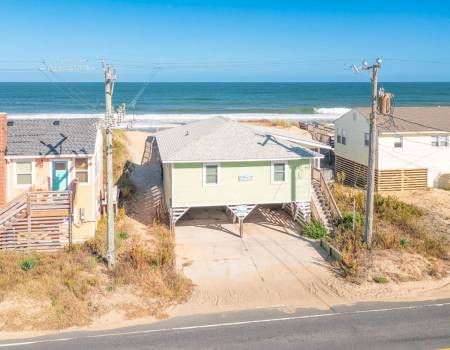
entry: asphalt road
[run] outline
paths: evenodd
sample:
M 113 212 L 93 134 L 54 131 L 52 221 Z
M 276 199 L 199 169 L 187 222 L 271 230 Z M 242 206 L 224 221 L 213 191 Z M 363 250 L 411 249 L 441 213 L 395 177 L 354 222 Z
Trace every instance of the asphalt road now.
M 20 349 L 94 349 L 98 350 L 131 349 L 256 349 L 406 349 L 441 349 L 450 347 L 450 299 L 428 302 L 406 303 L 375 303 L 336 307 L 331 310 L 302 309 L 292 313 L 286 313 L 273 309 L 174 318 L 148 325 L 110 331 L 61 333 L 57 335 L 38 338 L 1 342 L 0 347 Z

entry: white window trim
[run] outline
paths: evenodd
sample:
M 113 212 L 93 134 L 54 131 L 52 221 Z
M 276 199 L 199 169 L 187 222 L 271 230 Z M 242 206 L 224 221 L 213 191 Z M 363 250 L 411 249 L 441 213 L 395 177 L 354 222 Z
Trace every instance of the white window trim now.
M 89 157 L 77 157 L 80 158 L 86 158 L 88 163 L 88 167 L 87 171 L 88 175 L 88 181 L 86 182 L 78 182 L 78 185 L 81 186 L 86 186 L 91 184 L 91 180 L 93 176 L 95 176 L 96 175 L 91 173 L 93 172 L 91 170 L 96 166 L 92 164 L 92 167 L 91 164 L 91 158 Z M 75 158 L 71 161 L 73 165 L 73 180 L 77 179 L 76 174 L 77 173 L 76 166 L 76 160 Z
M 31 184 L 17 184 L 17 168 L 16 170 L 17 161 L 14 161 L 13 166 L 13 175 L 14 181 L 13 179 L 14 187 L 19 188 L 26 188 L 30 187 L 34 185 L 36 181 L 35 180 L 35 172 L 36 174 L 35 167 L 35 160 L 33 159 L 20 159 L 19 162 L 23 162 L 30 161 L 31 163 L 31 169 L 32 179 Z
M 449 139 L 448 135 L 435 135 L 431 136 L 431 146 L 434 148 L 448 148 L 449 146 Z M 446 143 L 446 145 L 442 145 L 440 144 L 442 139 L 444 139 Z M 436 140 L 436 145 L 433 145 L 433 141 L 434 137 Z
M 274 184 L 280 184 L 288 182 L 289 170 L 289 168 L 288 161 L 272 161 L 271 164 L 271 183 Z M 285 177 L 284 181 L 276 181 L 275 178 L 275 169 L 274 165 L 276 164 L 280 164 L 283 163 L 284 165 Z
M 220 163 L 203 163 L 203 186 L 216 186 L 220 185 Z M 209 166 L 217 166 L 217 183 L 213 184 L 209 183 L 206 183 L 206 167 Z
M 394 139 L 393 146 L 394 148 L 398 149 L 402 149 L 403 147 L 403 136 L 399 135 L 396 135 L 392 138 Z M 398 138 L 400 141 L 400 146 L 396 146 L 397 140 Z
M 364 140 L 363 138 L 364 145 L 365 147 L 369 147 L 370 143 L 370 132 L 364 132 Z M 368 136 L 367 143 L 366 145 L 366 135 Z
M 341 144 L 343 145 L 347 145 L 347 133 L 345 129 L 342 129 Z

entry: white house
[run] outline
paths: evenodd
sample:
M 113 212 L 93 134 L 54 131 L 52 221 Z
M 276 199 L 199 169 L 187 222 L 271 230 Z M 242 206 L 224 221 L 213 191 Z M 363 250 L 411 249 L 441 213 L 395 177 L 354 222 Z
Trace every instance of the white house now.
M 416 189 L 437 186 L 441 177 L 450 174 L 450 150 L 449 146 L 450 124 L 450 107 L 396 107 L 391 115 L 377 115 L 378 132 L 376 162 L 376 184 L 379 191 Z M 350 185 L 365 187 L 367 178 L 368 151 L 369 137 L 369 124 L 370 108 L 357 108 L 350 111 L 335 121 L 335 136 L 336 174 L 345 174 L 345 182 Z

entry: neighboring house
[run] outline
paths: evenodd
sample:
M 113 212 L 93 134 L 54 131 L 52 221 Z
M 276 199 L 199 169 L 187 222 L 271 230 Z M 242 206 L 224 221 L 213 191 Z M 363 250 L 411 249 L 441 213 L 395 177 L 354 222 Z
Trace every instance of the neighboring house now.
M 60 222 L 69 223 L 72 241 L 81 241 L 94 236 L 101 202 L 103 154 L 101 129 L 97 127 L 99 120 L 95 118 L 53 119 L 7 119 L 6 114 L 0 114 L 0 144 L 6 147 L 6 151 L 0 157 L 0 205 L 4 207 L 2 214 L 2 229 L 8 224 L 8 208 L 18 206 L 17 201 L 29 201 L 27 212 L 32 211 L 31 215 L 21 215 L 35 218 L 39 216 L 54 217 L 66 217 Z M 66 197 L 70 199 L 70 211 L 69 216 L 65 210 Z M 19 228 L 11 226 L 9 234 L 16 232 Z M 33 232 L 38 233 L 38 228 L 33 228 Z
M 323 156 L 302 146 L 287 138 L 268 134 L 251 127 L 223 117 L 215 117 L 166 130 L 155 134 L 163 167 L 163 182 L 165 203 L 171 214 L 172 226 L 190 207 L 225 206 L 235 214 L 240 211 L 243 218 L 258 204 L 286 204 L 304 218 L 309 215 L 312 195 L 312 164 Z
M 395 107 L 392 116 L 382 115 L 377 115 L 378 132 L 376 162 L 376 188 L 380 191 L 417 189 L 437 186 L 441 178 L 450 172 L 450 150 L 449 146 L 450 124 L 450 107 Z M 335 168 L 336 174 L 345 173 L 345 182 L 350 185 L 366 187 L 368 157 L 370 108 L 358 108 L 350 111 L 335 121 L 336 129 L 335 146 L 336 164 Z

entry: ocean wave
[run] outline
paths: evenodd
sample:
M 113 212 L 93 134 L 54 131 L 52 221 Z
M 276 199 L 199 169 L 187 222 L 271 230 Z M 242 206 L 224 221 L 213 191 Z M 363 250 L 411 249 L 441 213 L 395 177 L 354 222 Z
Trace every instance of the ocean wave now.
M 155 128 L 168 127 L 218 116 L 222 116 L 237 120 L 277 120 L 300 121 L 332 121 L 336 119 L 341 115 L 348 111 L 348 109 L 337 108 L 333 109 L 321 109 L 313 113 L 307 114 L 299 113 L 295 114 L 273 113 L 215 113 L 205 114 L 191 113 L 181 114 L 177 113 L 169 114 L 159 114 L 155 113 L 143 114 L 130 114 L 126 115 L 122 123 L 122 127 L 148 128 Z M 9 115 L 8 117 L 12 119 L 29 119 L 27 118 L 52 119 L 83 118 L 90 117 L 102 119 L 105 115 L 102 113 L 92 114 L 70 113 L 40 113 L 38 114 L 21 114 Z
M 333 107 L 331 108 L 314 108 L 314 110 L 316 113 L 323 114 L 331 114 L 342 115 L 350 111 L 350 109 L 349 108 L 339 107 Z

